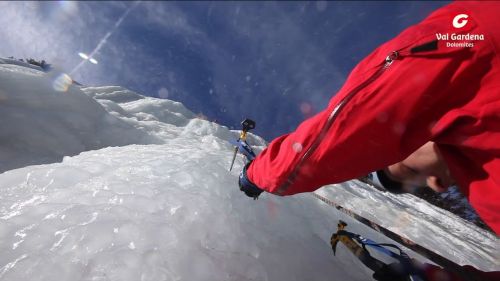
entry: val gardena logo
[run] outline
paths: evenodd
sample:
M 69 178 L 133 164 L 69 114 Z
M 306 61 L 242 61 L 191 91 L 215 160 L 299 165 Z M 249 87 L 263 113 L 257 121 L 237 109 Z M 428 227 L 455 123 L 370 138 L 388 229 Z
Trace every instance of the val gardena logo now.
M 459 34 L 455 33 L 436 33 L 436 39 L 446 41 L 446 46 L 453 48 L 462 48 L 466 47 L 470 48 L 474 47 L 474 41 L 484 41 L 484 34 L 462 33 Z M 469 22 L 469 15 L 464 13 L 455 15 L 452 21 L 452 25 L 458 32 L 466 26 Z
M 467 21 L 468 15 L 466 14 L 460 14 L 456 16 L 455 16 L 452 23 L 455 28 L 462 28 L 467 24 L 468 20 Z

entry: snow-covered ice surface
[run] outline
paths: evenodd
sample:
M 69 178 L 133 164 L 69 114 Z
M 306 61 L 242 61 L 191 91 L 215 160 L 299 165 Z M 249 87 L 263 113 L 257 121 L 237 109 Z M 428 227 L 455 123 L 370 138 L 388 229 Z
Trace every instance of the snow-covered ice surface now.
M 286 197 L 279 197 L 266 194 L 256 201 L 247 198 L 237 189 L 237 177 L 243 163 L 239 158 L 232 172 L 227 172 L 233 152 L 228 140 L 235 138 L 237 134 L 218 124 L 198 119 L 180 103 L 142 96 L 120 87 L 97 87 L 80 89 L 72 85 L 65 91 L 54 91 L 53 82 L 58 76 L 11 64 L 0 64 L 0 157 L 2 173 L 0 179 L 0 280 L 370 280 L 372 273 L 340 245 L 334 258 L 328 241 L 339 219 L 346 221 L 350 230 L 380 242 L 392 242 L 386 238 L 362 225 L 308 194 Z M 422 244 L 461 264 L 471 264 L 484 270 L 499 270 L 499 239 L 453 215 L 412 196 L 397 196 L 379 193 L 356 181 L 347 183 L 326 187 L 317 192 Z M 250 133 L 250 142 L 259 150 L 265 146 L 265 141 Z M 28 166 L 37 163 L 53 163 Z
M 0 60 L 0 163 L 0 172 L 33 164 L 59 162 L 64 156 L 77 154 L 84 151 L 111 146 L 121 146 L 129 144 L 140 144 L 163 143 L 163 140 L 151 134 L 144 128 L 129 120 L 125 120 L 109 113 L 94 99 L 82 93 L 80 89 L 72 85 L 65 85 L 64 75 L 56 73 L 45 73 L 34 69 L 12 64 L 2 64 Z

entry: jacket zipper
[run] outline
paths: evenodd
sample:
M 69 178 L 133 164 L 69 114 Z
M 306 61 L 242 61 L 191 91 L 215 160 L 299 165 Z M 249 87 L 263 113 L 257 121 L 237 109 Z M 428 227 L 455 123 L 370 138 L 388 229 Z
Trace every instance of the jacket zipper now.
M 392 64 L 396 60 L 401 58 L 399 51 L 392 51 L 385 59 L 385 60 L 379 69 L 371 76 L 349 92 L 349 94 L 344 97 L 331 112 L 326 122 L 320 132 L 318 136 L 313 143 L 303 155 L 298 163 L 290 174 L 287 179 L 278 189 L 276 193 L 280 195 L 283 195 L 291 184 L 293 183 L 301 166 L 314 152 L 320 144 L 324 138 L 326 134 L 336 119 L 340 112 L 351 99 L 360 91 L 372 83 L 384 73 Z

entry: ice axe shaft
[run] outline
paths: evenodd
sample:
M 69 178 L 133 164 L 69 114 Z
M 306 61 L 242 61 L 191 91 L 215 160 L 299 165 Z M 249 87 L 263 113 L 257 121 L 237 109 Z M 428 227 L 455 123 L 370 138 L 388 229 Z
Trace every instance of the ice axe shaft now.
M 229 171 L 231 171 L 235 161 L 238 150 L 238 147 L 235 147 L 234 152 L 232 159 L 231 165 Z

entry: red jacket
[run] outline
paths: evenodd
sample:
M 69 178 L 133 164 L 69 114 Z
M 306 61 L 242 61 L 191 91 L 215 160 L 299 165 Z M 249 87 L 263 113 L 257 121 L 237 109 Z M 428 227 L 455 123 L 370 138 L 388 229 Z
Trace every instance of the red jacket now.
M 428 141 L 434 141 L 438 146 L 449 167 L 451 174 L 480 216 L 496 233 L 500 233 L 500 59 L 497 53 L 500 49 L 500 4 L 487 1 L 481 3 L 455 2 L 436 11 L 419 24 L 408 28 L 392 40 L 380 46 L 355 67 L 340 90 L 330 101 L 325 110 L 300 124 L 294 132 L 277 138 L 259 155 L 248 168 L 247 175 L 251 181 L 268 192 L 280 195 L 288 195 L 316 190 L 324 185 L 341 182 L 362 176 L 402 160 Z M 436 34 L 448 35 L 448 39 L 440 36 Z M 458 42 L 462 45 L 449 45 Z

